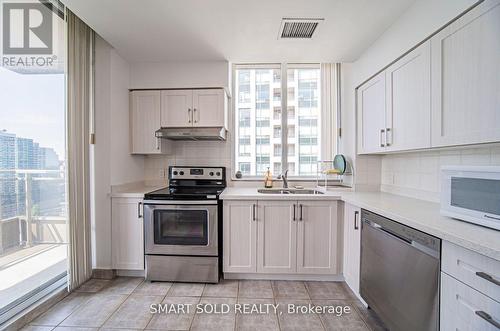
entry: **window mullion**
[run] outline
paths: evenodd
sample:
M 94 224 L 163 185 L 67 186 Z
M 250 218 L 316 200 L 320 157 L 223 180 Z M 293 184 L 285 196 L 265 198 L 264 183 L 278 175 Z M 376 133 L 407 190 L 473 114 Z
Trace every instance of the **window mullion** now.
M 283 173 L 287 169 L 288 165 L 288 149 L 287 138 L 288 134 L 287 117 L 288 119 L 287 110 L 287 64 L 282 62 L 281 67 L 281 109 L 282 107 L 281 116 L 281 124 L 282 128 L 281 133 L 281 143 L 282 147 L 281 151 L 282 155 L 281 160 L 282 166 L 281 168 Z

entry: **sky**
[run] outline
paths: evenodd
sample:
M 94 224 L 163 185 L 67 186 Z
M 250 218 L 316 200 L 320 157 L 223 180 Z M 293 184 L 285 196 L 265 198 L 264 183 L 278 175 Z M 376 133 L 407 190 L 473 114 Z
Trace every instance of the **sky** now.
M 0 67 L 0 130 L 6 129 L 9 133 L 13 133 L 20 137 L 31 138 L 37 142 L 43 147 L 50 147 L 55 149 L 60 159 L 64 159 L 65 151 L 65 79 L 63 74 L 19 74 Z

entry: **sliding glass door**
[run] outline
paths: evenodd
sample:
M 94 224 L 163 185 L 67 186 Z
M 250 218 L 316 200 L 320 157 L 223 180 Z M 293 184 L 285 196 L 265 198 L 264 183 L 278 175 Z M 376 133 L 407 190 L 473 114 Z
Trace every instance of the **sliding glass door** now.
M 50 1 L 26 1 L 20 2 L 0 1 L 3 33 L 0 73 L 0 324 L 49 291 L 65 283 L 67 268 L 67 246 L 68 242 L 67 225 L 66 163 L 65 50 L 65 25 L 62 9 L 52 5 Z

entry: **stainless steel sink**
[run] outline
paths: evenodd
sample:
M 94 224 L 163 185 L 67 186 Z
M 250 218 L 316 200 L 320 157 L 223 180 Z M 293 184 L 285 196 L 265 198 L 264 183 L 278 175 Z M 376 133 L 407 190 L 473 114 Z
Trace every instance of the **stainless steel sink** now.
M 324 194 L 323 192 L 313 189 L 303 189 L 285 188 L 281 188 L 279 189 L 258 189 L 258 193 L 271 194 Z

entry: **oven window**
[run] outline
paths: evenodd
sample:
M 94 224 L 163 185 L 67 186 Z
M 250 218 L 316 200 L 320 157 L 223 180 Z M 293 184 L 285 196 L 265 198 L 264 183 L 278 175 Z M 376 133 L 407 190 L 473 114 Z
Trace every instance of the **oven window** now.
M 485 179 L 477 178 L 473 178 L 451 177 L 451 205 L 457 207 L 488 213 L 496 215 L 500 215 L 500 180 Z
M 173 210 L 154 210 L 154 240 L 155 244 L 166 245 L 191 245 L 206 246 L 208 243 L 208 223 L 209 221 L 208 210 L 199 210 L 187 209 L 185 210 L 179 209 Z

